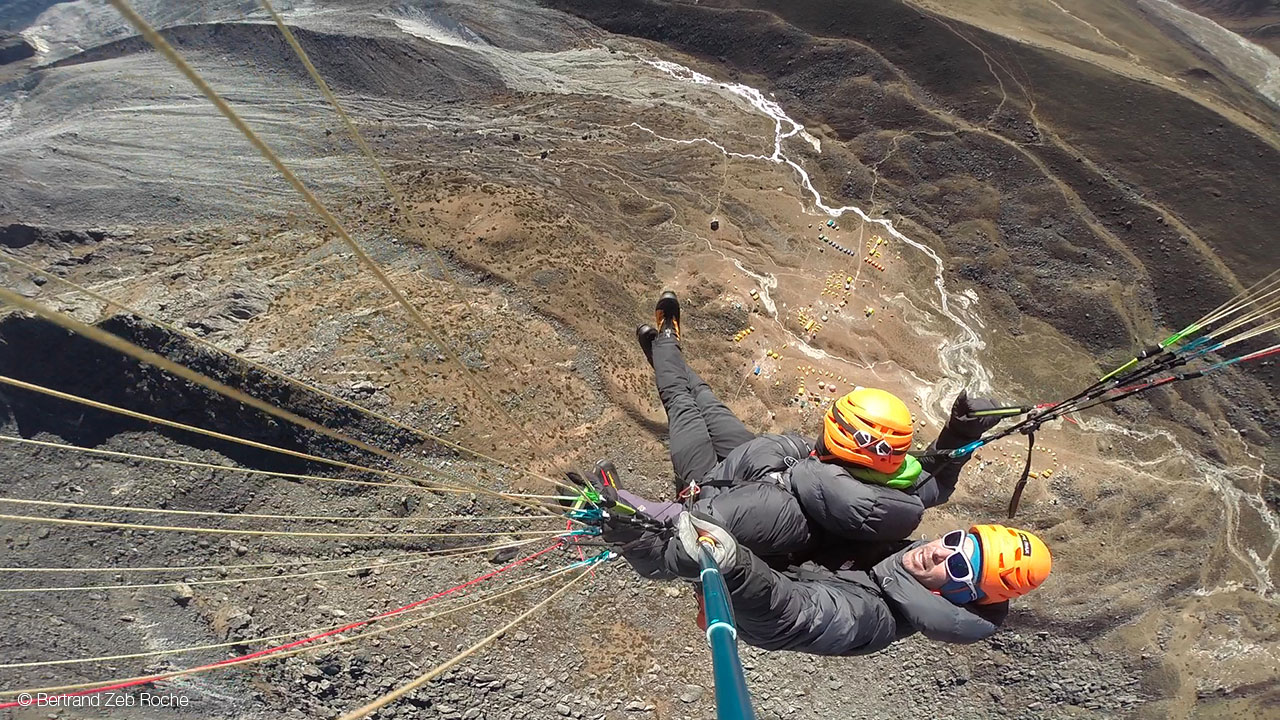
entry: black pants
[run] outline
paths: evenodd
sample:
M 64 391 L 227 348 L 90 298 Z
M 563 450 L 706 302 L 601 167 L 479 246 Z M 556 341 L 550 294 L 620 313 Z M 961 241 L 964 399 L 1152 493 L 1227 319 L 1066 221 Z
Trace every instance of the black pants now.
M 734 449 L 755 437 L 684 360 L 681 349 L 674 338 L 661 335 L 653 341 L 653 363 L 658 393 L 668 415 L 670 455 L 678 489 L 683 489 L 692 480 L 700 480 Z

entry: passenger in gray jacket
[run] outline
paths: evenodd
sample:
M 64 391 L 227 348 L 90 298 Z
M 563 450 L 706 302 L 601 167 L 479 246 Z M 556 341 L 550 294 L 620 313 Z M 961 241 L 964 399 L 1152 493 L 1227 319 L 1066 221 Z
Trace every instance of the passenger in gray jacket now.
M 851 545 L 866 551 L 870 544 L 902 540 L 917 528 L 924 509 L 945 502 L 954 490 L 964 460 L 943 462 L 926 453 L 923 463 L 909 455 L 914 429 L 910 412 L 900 399 L 882 390 L 859 388 L 836 401 L 825 417 L 823 435 L 816 442 L 792 433 L 753 435 L 684 360 L 679 343 L 679 302 L 669 290 L 657 301 L 657 328 L 642 325 L 636 333 L 654 369 L 659 394 L 668 415 L 671 457 L 678 490 L 695 511 L 713 519 L 762 560 L 777 568 L 815 559 L 837 566 L 847 561 Z M 970 411 L 995 405 L 985 400 L 970 401 L 963 392 L 953 406 L 951 418 L 929 450 L 958 448 L 979 436 L 999 419 L 968 416 Z M 625 554 L 639 572 L 650 577 L 674 577 L 690 570 L 673 542 L 650 542 L 629 547 Z M 654 503 L 624 493 L 625 500 L 660 518 L 670 518 L 680 509 L 673 504 Z
M 994 634 L 1007 614 L 1009 601 L 1040 586 L 1049 575 L 1052 560 L 1047 546 L 1033 533 L 1000 525 L 979 525 L 950 532 L 935 540 L 910 543 L 865 570 L 829 569 L 811 563 L 779 571 L 769 566 L 715 522 L 684 511 L 674 522 L 676 544 L 686 567 L 698 553 L 698 537 L 711 536 L 714 555 L 728 588 L 740 639 L 767 650 L 791 650 L 823 655 L 860 655 L 879 651 L 894 641 L 918 632 L 935 641 L 970 644 Z

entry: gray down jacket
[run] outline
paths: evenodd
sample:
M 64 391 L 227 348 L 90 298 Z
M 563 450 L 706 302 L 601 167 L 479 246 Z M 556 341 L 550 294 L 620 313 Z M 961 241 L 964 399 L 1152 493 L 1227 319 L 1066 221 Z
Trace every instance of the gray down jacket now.
M 909 492 L 857 480 L 841 465 L 823 462 L 812 456 L 813 442 L 796 435 L 763 434 L 736 448 L 702 480 L 702 489 L 692 509 L 709 516 L 733 535 L 737 542 L 774 567 L 784 567 L 843 553 L 853 554 L 872 545 L 907 538 L 918 526 L 924 509 L 945 502 L 953 492 L 964 461 L 949 463 L 922 461 L 923 470 L 915 486 Z M 671 579 L 694 570 L 674 539 L 660 540 L 648 538 L 623 549 L 624 556 L 642 576 Z
M 928 541 L 919 541 L 877 563 L 869 572 L 841 570 L 834 572 L 813 564 L 778 572 L 750 552 L 740 548 L 733 566 L 721 568 L 731 599 L 739 635 L 748 644 L 768 650 L 791 650 L 821 655 L 859 655 L 877 652 L 896 640 L 918 632 L 934 640 L 953 643 L 972 643 L 990 636 L 999 628 L 1008 613 L 1008 603 L 958 606 L 920 585 L 901 565 L 904 552 Z

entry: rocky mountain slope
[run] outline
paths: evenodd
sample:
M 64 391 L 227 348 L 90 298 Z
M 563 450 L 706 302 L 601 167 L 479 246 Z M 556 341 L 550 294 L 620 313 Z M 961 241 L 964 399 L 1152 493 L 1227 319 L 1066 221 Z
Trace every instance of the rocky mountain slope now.
M 138 3 L 316 192 L 430 321 L 425 334 L 203 98 L 96 0 L 5 11 L 42 53 L 0 86 L 0 204 L 2 251 L 50 273 L 43 277 L 0 257 L 3 287 L 129 338 L 293 411 L 404 455 L 395 465 L 228 403 L 17 313 L 0 323 L 0 374 L 294 450 L 489 489 L 545 494 L 540 480 L 423 440 L 400 422 L 546 476 L 613 456 L 629 485 L 656 497 L 669 491 L 664 418 L 632 331 L 663 286 L 682 293 L 689 358 L 752 428 L 816 430 L 821 406 L 795 390 L 876 383 L 906 396 L 930 436 L 961 385 L 1016 403 L 1060 398 L 1274 269 L 1280 151 L 1270 107 L 1233 79 L 1166 85 L 1149 79 L 1194 56 L 1174 35 L 1070 8 L 1120 47 L 1083 47 L 1084 24 L 1069 37 L 1015 36 L 988 14 L 877 0 L 848 13 L 832 2 L 382 2 L 355 0 L 280 4 L 289 22 L 406 197 L 398 207 L 256 2 Z M 875 657 L 838 659 L 749 651 L 744 654 L 760 717 L 1257 717 L 1275 702 L 1280 487 L 1268 471 L 1280 457 L 1275 365 L 1229 371 L 1040 432 L 1036 468 L 1056 471 L 1029 487 L 1019 518 L 1055 548 L 1054 580 L 1018 605 L 1005 631 L 984 644 L 949 648 L 914 637 Z M 0 573 L 6 635 L 4 664 L 215 646 L 180 654 L 0 669 L 0 691 L 122 677 L 217 661 L 250 648 L 246 640 L 341 624 L 415 601 L 509 563 L 508 552 L 422 561 L 413 553 L 481 547 L 549 524 L 487 495 L 266 477 L 216 466 L 351 480 L 377 478 L 90 411 L 8 386 L 0 390 L 6 436 L 210 464 L 185 467 L 6 441 L 0 448 L 0 498 L 188 511 L 377 518 L 319 528 L 407 537 L 241 536 L 1 520 L 8 567 L 104 567 L 102 575 Z M 710 682 L 689 588 L 643 581 L 615 562 L 488 650 L 377 716 L 688 718 L 712 715 Z M 333 718 L 429 669 L 547 595 L 544 586 L 384 636 L 245 668 L 206 673 L 163 686 L 193 699 L 188 716 Z M 1021 437 L 983 451 L 951 504 L 930 514 L 922 533 L 1000 517 L 1021 461 Z M 178 524 L 182 517 L 7 503 L 0 512 L 62 520 Z M 380 422 L 200 347 L 186 333 L 393 418 Z M 317 521 L 217 516 L 197 521 L 209 529 L 317 530 Z M 580 557 L 557 549 L 475 593 L 508 588 Z M 111 567 L 194 566 L 161 586 L 31 592 L 35 586 L 146 585 L 153 576 Z M 58 282 L 63 277 L 178 329 L 170 332 Z M 817 236 L 858 252 L 883 236 L 882 272 Z M 173 717 L 175 709 L 100 710 L 93 717 Z M 412 537 L 412 533 L 484 532 L 486 537 Z M 228 565 L 266 565 L 258 580 Z

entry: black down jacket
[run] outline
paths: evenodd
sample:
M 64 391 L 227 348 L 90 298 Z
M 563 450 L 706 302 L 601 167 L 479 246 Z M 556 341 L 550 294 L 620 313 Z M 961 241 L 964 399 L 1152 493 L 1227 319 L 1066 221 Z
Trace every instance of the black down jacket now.
M 879 651 L 894 641 L 919 632 L 933 640 L 955 643 L 972 643 L 994 634 L 1008 613 L 1008 603 L 958 606 L 920 585 L 902 566 L 903 553 L 928 541 L 919 541 L 877 563 L 869 572 L 841 570 L 833 572 L 813 563 L 779 572 L 740 546 L 733 565 L 721 569 L 730 595 L 739 635 L 748 644 L 768 650 L 791 650 L 822 655 L 860 655 Z
M 708 515 L 733 535 L 737 542 L 773 567 L 785 567 L 816 559 L 842 555 L 851 556 L 872 544 L 905 539 L 918 527 L 924 509 L 946 502 L 954 490 L 963 462 L 922 461 L 923 470 L 914 488 L 908 492 L 857 480 L 841 465 L 823 462 L 812 456 L 813 442 L 797 435 L 763 434 L 736 448 L 707 475 L 692 510 Z M 695 570 L 674 539 L 647 538 L 622 549 L 625 557 L 641 575 L 652 578 L 675 578 Z M 947 438 L 945 430 L 939 441 L 952 440 L 958 448 L 960 438 Z

